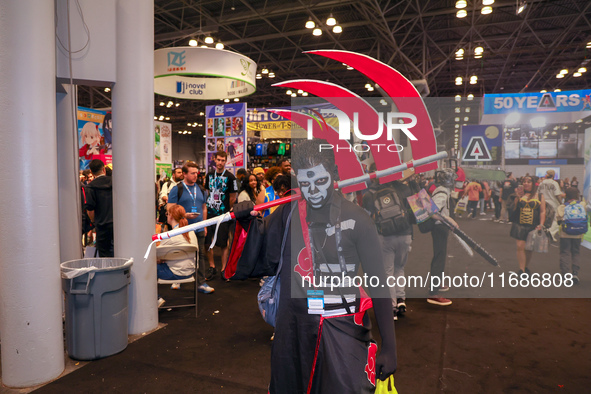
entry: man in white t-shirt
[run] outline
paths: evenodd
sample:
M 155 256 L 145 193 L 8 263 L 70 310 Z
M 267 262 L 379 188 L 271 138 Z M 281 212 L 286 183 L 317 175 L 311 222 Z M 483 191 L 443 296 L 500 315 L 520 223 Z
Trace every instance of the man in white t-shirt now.
M 560 186 L 554 179 L 555 174 L 555 170 L 548 170 L 544 179 L 539 185 L 539 193 L 543 195 L 545 199 L 545 201 L 553 207 L 556 213 L 558 206 L 562 204 L 562 199 L 564 198 L 565 194 L 561 191 Z M 549 231 L 554 241 L 557 241 L 557 234 L 559 230 L 555 214 L 555 216 Z

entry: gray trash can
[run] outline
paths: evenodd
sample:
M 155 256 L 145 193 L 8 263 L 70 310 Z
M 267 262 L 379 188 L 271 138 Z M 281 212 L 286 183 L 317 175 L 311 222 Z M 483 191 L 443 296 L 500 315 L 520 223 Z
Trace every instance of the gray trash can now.
M 66 337 L 66 347 L 70 357 L 79 360 L 93 360 L 109 356 L 121 352 L 128 346 L 128 286 L 130 282 L 130 270 L 134 259 L 116 258 L 90 258 L 68 261 L 61 264 L 62 287 L 66 295 L 65 327 Z

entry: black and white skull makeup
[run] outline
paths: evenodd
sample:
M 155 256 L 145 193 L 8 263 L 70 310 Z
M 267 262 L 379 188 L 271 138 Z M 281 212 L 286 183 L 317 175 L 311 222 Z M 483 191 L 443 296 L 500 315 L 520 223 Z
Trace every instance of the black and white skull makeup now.
M 299 169 L 296 176 L 300 189 L 304 198 L 312 208 L 320 208 L 324 206 L 334 191 L 332 177 L 331 173 L 327 171 L 323 164 L 321 164 L 314 167 L 306 169 Z

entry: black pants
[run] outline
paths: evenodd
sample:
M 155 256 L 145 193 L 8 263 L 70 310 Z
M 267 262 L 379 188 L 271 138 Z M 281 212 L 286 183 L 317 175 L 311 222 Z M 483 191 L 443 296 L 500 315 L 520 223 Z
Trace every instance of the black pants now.
M 109 223 L 108 225 L 98 226 L 96 228 L 96 247 L 98 251 L 100 257 L 114 257 L 113 225 Z
M 495 209 L 495 219 L 499 220 L 501 212 L 501 204 L 499 196 L 492 195 L 491 198 L 494 203 Z
M 431 232 L 433 244 L 433 258 L 431 262 L 430 277 L 437 277 L 441 278 L 445 268 L 447 253 L 447 244 L 449 232 L 448 228 L 444 224 L 436 224 Z M 429 294 L 430 296 L 438 294 L 439 290 L 439 286 L 430 288 Z
M 468 216 L 470 216 L 471 211 L 473 219 L 476 215 L 476 214 L 478 203 L 478 201 L 468 201 L 468 206 L 467 208 Z
M 204 231 L 196 233 L 198 244 L 199 249 L 197 253 L 196 260 L 198 263 L 198 267 L 196 271 L 197 275 L 196 277 L 198 286 L 205 283 L 205 276 L 204 274 L 205 270 L 205 266 L 209 267 L 208 261 L 206 255 L 205 239 L 205 235 Z

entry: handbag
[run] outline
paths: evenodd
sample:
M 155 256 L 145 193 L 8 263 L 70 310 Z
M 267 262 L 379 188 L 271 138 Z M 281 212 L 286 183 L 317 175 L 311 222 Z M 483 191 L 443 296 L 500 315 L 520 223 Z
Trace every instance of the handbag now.
M 379 379 L 376 379 L 376 385 L 375 394 L 398 394 L 398 393 L 394 385 L 394 375 L 390 375 L 387 379 L 383 381 Z
M 468 200 L 468 195 L 464 195 L 458 202 L 456 205 L 455 211 L 458 215 L 459 214 L 466 212 L 467 208 Z
M 545 232 L 541 230 L 535 229 L 529 232 L 526 240 L 525 249 L 529 251 L 532 251 L 540 253 L 548 253 L 548 238 Z
M 265 322 L 275 327 L 277 313 L 279 304 L 280 294 L 280 283 L 279 279 L 283 260 L 283 255 L 290 224 L 292 213 L 296 206 L 295 204 L 290 212 L 286 224 L 286 226 L 282 242 L 279 263 L 277 269 L 277 273 L 275 276 L 271 276 L 266 279 L 257 296 L 257 299 L 260 312 Z

